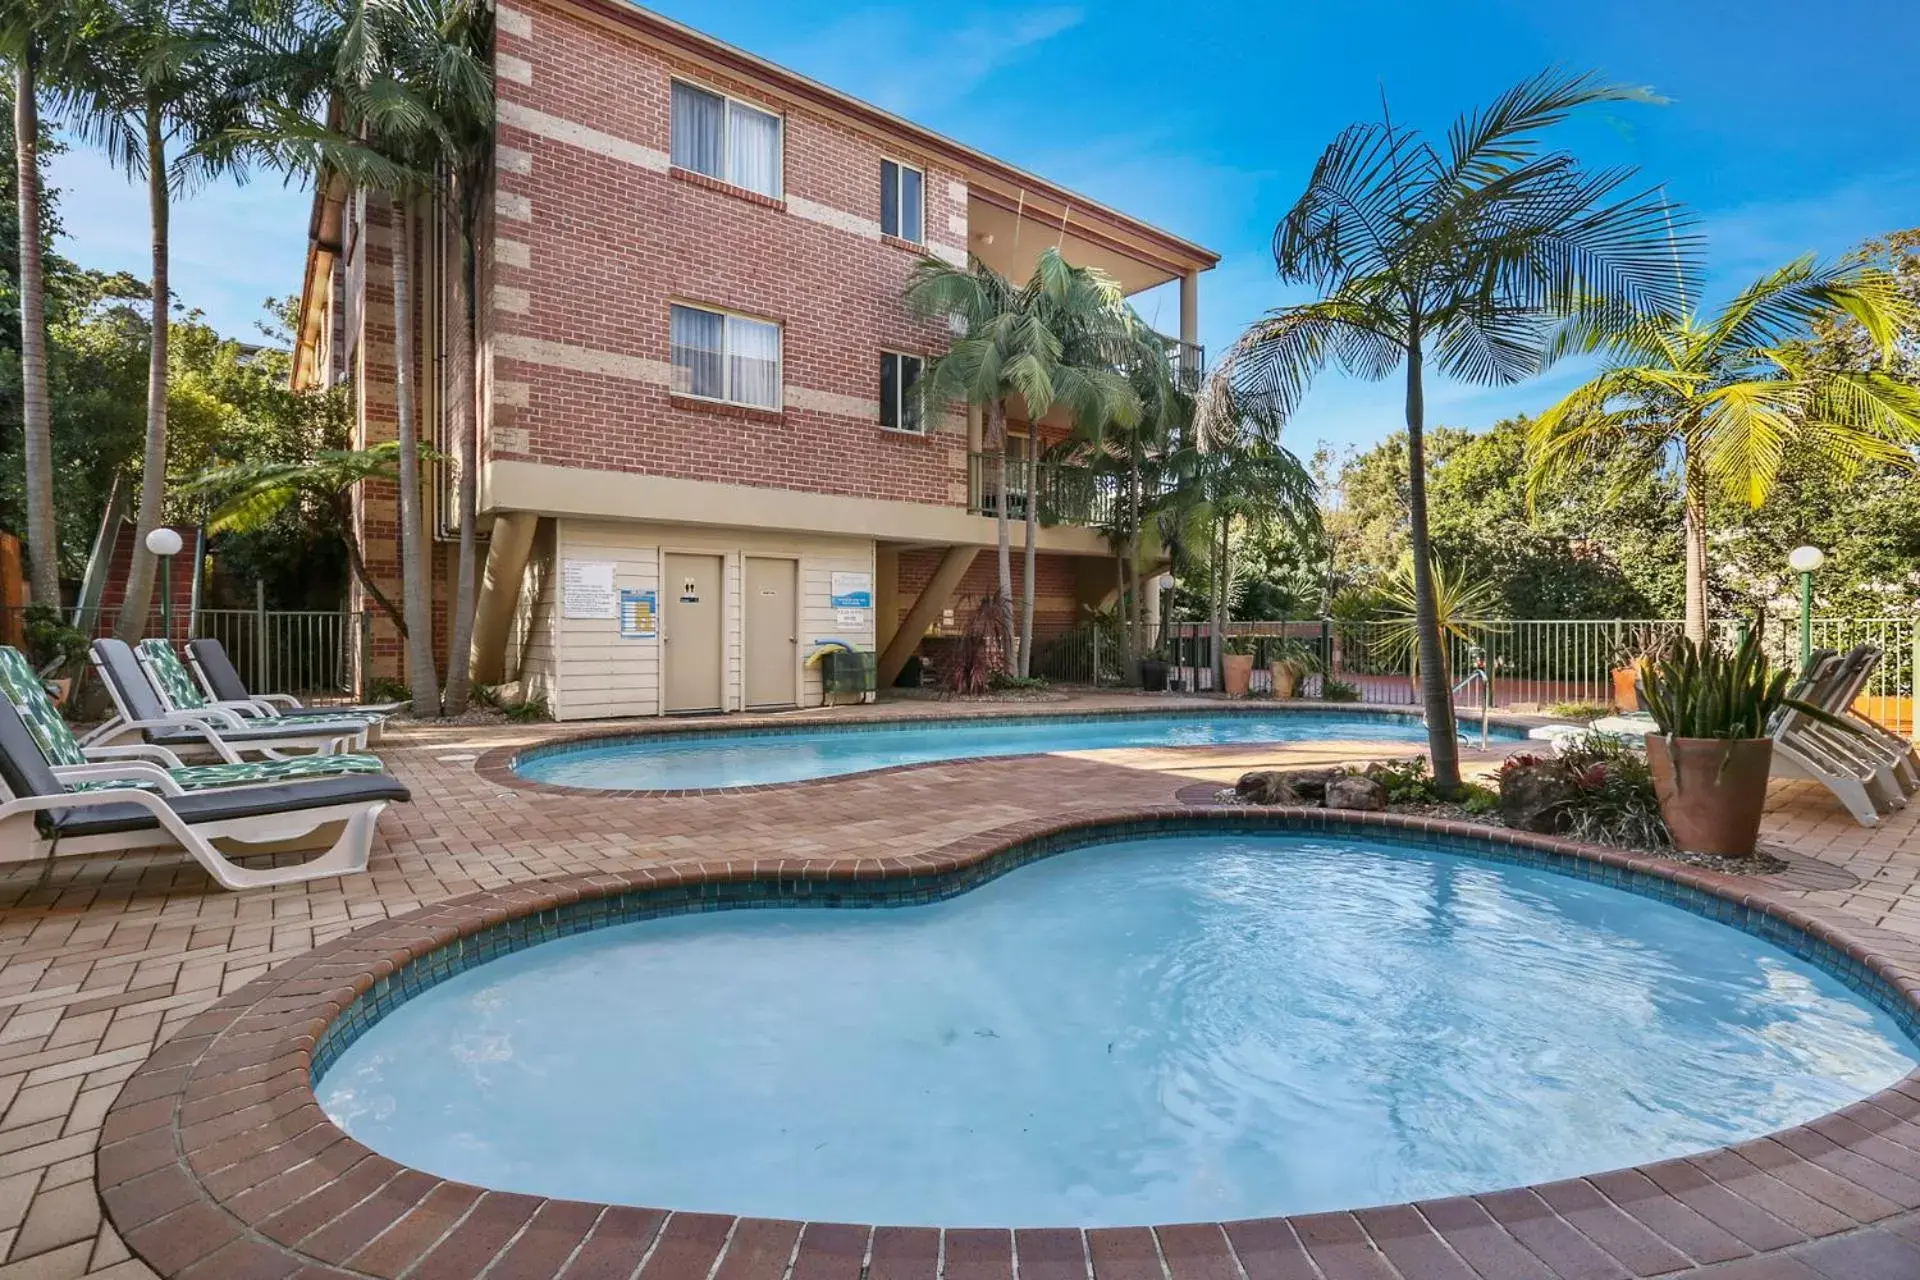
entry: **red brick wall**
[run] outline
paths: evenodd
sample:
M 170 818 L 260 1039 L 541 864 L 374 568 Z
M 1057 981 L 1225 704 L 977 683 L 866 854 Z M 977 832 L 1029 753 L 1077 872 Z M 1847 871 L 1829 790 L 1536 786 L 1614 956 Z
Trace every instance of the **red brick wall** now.
M 1035 632 L 1048 633 L 1066 629 L 1081 620 L 1074 557 L 1042 552 L 1036 557 L 1037 592 L 1035 614 Z M 939 549 L 905 551 L 900 554 L 898 587 L 900 615 L 904 619 L 935 571 L 944 553 Z M 958 616 L 980 598 L 998 590 L 997 554 L 994 548 L 985 548 L 976 557 L 955 592 L 951 606 Z M 1016 546 L 1011 557 L 1012 585 L 1016 617 L 1024 591 L 1024 553 Z
M 944 346 L 945 331 L 910 317 L 900 295 L 919 254 L 675 172 L 665 173 L 503 121 L 499 144 L 531 155 L 530 173 L 499 171 L 500 192 L 530 201 L 531 218 L 498 217 L 497 235 L 526 245 L 527 266 L 494 263 L 495 284 L 527 293 L 525 313 L 496 312 L 494 333 L 667 363 L 670 301 L 710 304 L 782 322 L 784 381 L 790 386 L 876 402 L 881 348 L 930 353 Z M 712 481 L 947 504 L 964 488 L 964 425 L 954 420 L 928 439 L 884 431 L 876 420 L 804 407 L 773 413 L 725 410 L 670 396 L 666 388 L 625 377 L 505 358 L 496 351 L 493 378 L 528 384 L 526 408 L 496 405 L 495 426 L 526 429 L 526 453 L 509 453 L 496 434 L 493 457 Z M 522 107 L 664 154 L 670 152 L 670 78 L 679 75 L 784 115 L 784 194 L 878 223 L 882 148 L 838 123 L 672 59 L 630 37 L 529 0 L 511 6 L 532 19 L 530 38 L 502 24 L 498 51 L 531 64 L 530 85 L 502 75 L 497 83 L 505 117 Z M 930 242 L 960 246 L 947 215 L 966 213 L 947 191 L 950 174 L 928 167 L 926 225 Z

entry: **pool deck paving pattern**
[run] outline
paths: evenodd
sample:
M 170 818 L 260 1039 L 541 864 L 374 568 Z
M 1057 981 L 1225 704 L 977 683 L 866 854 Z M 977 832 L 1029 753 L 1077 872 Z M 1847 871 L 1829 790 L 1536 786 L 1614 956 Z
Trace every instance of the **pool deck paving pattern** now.
M 575 796 L 504 785 L 479 770 L 483 757 L 577 729 L 504 726 L 393 728 L 379 749 L 416 797 L 383 815 L 369 874 L 259 892 L 226 894 L 181 855 L 138 853 L 10 869 L 0 883 L 0 1280 L 160 1276 L 243 1280 L 448 1277 L 689 1280 L 1406 1280 L 1701 1275 L 1733 1280 L 1888 1280 L 1920 1277 L 1920 1079 L 1808 1125 L 1703 1156 L 1529 1188 L 1402 1206 L 1237 1223 L 1088 1230 L 950 1230 L 788 1223 L 550 1201 L 449 1183 L 369 1153 L 323 1120 L 307 1082 L 307 1055 L 329 1016 L 375 975 L 478 925 L 585 893 L 692 878 L 898 873 L 959 865 L 1057 823 L 1167 811 L 1202 782 L 1227 782 L 1243 768 L 1322 759 L 1325 746 L 1105 752 L 945 763 L 788 787 L 667 797 Z M 1729 885 L 1791 921 L 1852 942 L 1913 995 L 1920 987 L 1920 808 L 1863 829 L 1811 784 L 1776 784 L 1764 838 L 1792 862 L 1785 874 L 1736 880 L 1684 871 L 1692 883 Z M 1056 704 L 966 707 L 965 715 L 1177 704 L 1115 694 Z M 784 716 L 781 721 L 956 713 L 940 703 Z M 1359 760 L 1408 753 L 1378 742 L 1354 745 Z M 1512 744 L 1468 761 L 1484 769 Z

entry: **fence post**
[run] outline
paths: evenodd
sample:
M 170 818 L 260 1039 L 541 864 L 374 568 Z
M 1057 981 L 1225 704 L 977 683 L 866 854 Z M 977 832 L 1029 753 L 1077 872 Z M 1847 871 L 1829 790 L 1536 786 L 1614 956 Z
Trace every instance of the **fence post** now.
M 1090 682 L 1097 688 L 1102 684 L 1102 671 L 1100 645 L 1100 627 L 1098 623 L 1090 624 L 1092 660 L 1092 678 Z
M 354 684 L 355 700 L 363 702 L 369 701 L 370 673 L 373 653 L 372 634 L 374 617 L 372 609 L 364 609 L 357 614 L 359 629 L 359 663 Z
M 257 578 L 255 586 L 253 676 L 250 691 L 256 695 L 268 692 L 266 674 L 266 612 L 264 579 Z
M 1916 744 L 1920 744 L 1920 619 L 1912 623 L 1910 666 L 1908 681 L 1909 736 Z

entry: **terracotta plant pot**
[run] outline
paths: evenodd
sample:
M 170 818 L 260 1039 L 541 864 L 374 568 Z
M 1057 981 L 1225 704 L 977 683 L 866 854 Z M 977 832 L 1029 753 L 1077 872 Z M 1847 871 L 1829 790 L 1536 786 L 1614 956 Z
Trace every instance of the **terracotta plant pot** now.
M 1773 742 L 1768 738 L 1734 740 L 1679 738 L 1670 741 L 1662 734 L 1646 734 L 1645 742 L 1657 798 L 1675 845 L 1682 850 L 1733 857 L 1748 857 L 1754 854 L 1766 797 Z
M 1223 656 L 1224 692 L 1230 696 L 1244 696 L 1249 692 L 1253 665 L 1253 658 L 1251 654 L 1227 654 Z
M 1277 698 L 1290 698 L 1294 696 L 1297 683 L 1296 671 L 1292 666 L 1282 663 L 1270 664 L 1269 669 L 1273 696 Z
M 1641 669 L 1637 665 L 1615 669 L 1611 671 L 1612 688 L 1612 700 L 1618 711 L 1624 714 L 1641 710 L 1636 683 Z

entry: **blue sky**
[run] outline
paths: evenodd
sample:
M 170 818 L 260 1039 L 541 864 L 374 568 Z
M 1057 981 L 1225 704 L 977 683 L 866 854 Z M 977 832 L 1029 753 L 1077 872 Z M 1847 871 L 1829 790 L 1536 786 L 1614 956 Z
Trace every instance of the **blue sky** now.
M 661 1 L 659 10 L 1206 245 L 1224 257 L 1201 284 L 1202 339 L 1217 353 L 1260 311 L 1293 299 L 1274 280 L 1267 240 L 1324 145 L 1345 123 L 1377 113 L 1383 88 L 1398 119 L 1439 134 L 1455 115 L 1547 65 L 1599 70 L 1615 80 L 1652 86 L 1670 105 L 1609 109 L 1565 126 L 1560 141 L 1594 164 L 1631 164 L 1697 211 L 1709 241 L 1712 286 L 1724 291 L 1805 251 L 1837 255 L 1868 235 L 1920 223 L 1920 100 L 1907 73 L 1920 64 L 1920 29 L 1906 0 L 1597 0 L 1589 5 L 1516 0 L 1357 0 L 1344 4 L 1105 0 L 1099 3 L 793 4 L 781 0 Z M 298 289 L 308 198 L 271 175 L 202 192 L 174 215 L 176 292 L 224 331 L 251 338 L 261 298 Z M 145 197 L 79 146 L 53 163 L 70 240 L 62 249 L 86 265 L 146 271 Z M 1373 442 L 1399 425 L 1398 386 L 1328 378 L 1310 394 L 1288 432 L 1293 448 Z M 1507 412 L 1540 408 L 1574 380 L 1569 369 L 1514 388 L 1430 387 L 1429 421 L 1481 427 Z M 1164 289 L 1138 299 L 1148 318 L 1174 328 L 1178 304 Z

